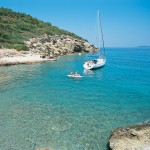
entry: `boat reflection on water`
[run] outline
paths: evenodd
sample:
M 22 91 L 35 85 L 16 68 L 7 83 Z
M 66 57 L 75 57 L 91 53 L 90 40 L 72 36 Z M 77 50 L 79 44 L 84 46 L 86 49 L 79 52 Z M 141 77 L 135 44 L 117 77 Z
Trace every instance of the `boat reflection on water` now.
M 102 80 L 103 76 L 103 74 L 102 70 L 92 70 L 84 69 L 83 72 L 84 75 L 85 73 L 86 77 L 94 78 L 94 77 L 98 79 L 98 80 Z
M 91 75 L 95 73 L 91 70 L 85 69 L 84 68 L 83 73 L 87 75 Z
M 84 69 L 83 72 L 84 75 L 85 73 L 86 77 L 93 78 L 94 78 L 94 71 L 92 70 Z

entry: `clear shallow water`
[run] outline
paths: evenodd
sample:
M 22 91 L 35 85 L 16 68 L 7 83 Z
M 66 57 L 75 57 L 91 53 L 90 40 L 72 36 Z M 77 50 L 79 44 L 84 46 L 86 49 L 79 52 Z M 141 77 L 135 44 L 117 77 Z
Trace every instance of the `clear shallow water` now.
M 82 66 L 84 60 L 88 59 L 87 55 L 73 55 L 61 57 L 57 62 L 50 62 L 28 65 L 20 65 L 5 67 L 0 67 L 0 150 L 34 150 L 38 147 L 49 147 L 58 150 L 107 150 L 107 143 L 111 132 L 114 128 L 131 124 L 139 123 L 150 119 L 150 48 L 140 48 L 112 49 L 113 48 L 107 50 L 107 63 L 105 67 L 94 71 L 85 71 Z M 85 75 L 83 79 L 71 79 L 66 76 L 69 72 L 77 70 L 81 75 Z

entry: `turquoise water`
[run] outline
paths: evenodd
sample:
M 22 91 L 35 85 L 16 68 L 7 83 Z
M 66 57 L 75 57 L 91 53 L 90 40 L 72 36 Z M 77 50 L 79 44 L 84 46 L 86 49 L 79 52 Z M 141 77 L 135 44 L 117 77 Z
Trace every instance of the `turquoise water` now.
M 112 130 L 118 127 L 142 122 L 150 119 L 150 48 L 128 48 L 124 49 L 118 48 L 111 48 L 107 50 L 107 63 L 105 67 L 92 71 L 87 71 L 83 69 L 82 65 L 85 60 L 89 59 L 88 55 L 71 55 L 62 57 L 56 62 L 39 63 L 30 65 L 19 65 L 3 67 L 0 67 L 0 146 L 0 150 L 34 150 L 39 147 L 48 147 L 57 150 L 107 150 L 108 139 Z M 76 69 L 85 78 L 79 79 L 72 79 L 65 76 Z

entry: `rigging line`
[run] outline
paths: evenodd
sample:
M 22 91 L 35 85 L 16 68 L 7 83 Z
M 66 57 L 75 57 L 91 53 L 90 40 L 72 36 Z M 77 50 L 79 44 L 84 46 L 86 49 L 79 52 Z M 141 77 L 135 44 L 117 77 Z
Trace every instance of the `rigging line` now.
M 100 47 L 101 43 L 100 45 L 100 26 L 99 13 L 99 9 L 98 11 L 97 14 L 98 12 L 97 17 L 97 25 L 98 29 L 97 31 L 98 37 L 97 35 L 98 40 L 97 38 L 98 43 L 99 53 L 99 59 L 101 57 L 102 53 Z
M 105 50 L 104 41 L 102 29 L 101 19 L 99 9 L 98 12 L 98 16 L 100 28 L 101 30 L 102 40 L 104 52 L 104 56 L 105 54 Z

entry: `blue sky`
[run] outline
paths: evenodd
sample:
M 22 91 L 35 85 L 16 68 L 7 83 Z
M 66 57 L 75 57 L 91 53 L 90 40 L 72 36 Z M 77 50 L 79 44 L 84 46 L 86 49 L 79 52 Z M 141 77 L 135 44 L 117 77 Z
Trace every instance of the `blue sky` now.
M 22 12 L 29 14 L 41 20 L 52 23 L 54 25 L 72 32 L 90 41 L 91 43 L 96 44 L 96 40 L 97 18 L 97 10 L 100 10 L 103 29 L 105 43 L 106 47 L 132 47 L 142 45 L 150 45 L 150 0 L 0 0 L 0 7 L 10 8 L 15 11 Z

